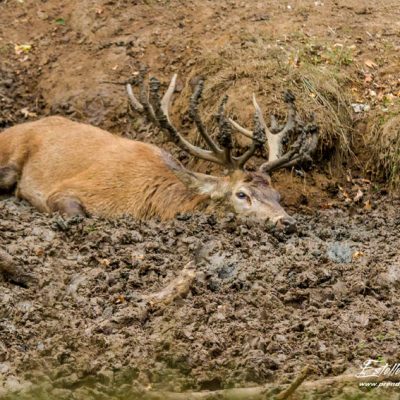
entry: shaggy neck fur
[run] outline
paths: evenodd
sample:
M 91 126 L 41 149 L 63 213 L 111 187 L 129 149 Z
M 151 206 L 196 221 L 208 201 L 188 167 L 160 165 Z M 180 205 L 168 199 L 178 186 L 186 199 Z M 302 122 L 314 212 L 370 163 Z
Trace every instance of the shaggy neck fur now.
M 195 193 L 184 185 L 175 175 L 170 177 L 162 176 L 156 177 L 147 185 L 143 186 L 143 200 L 142 207 L 139 208 L 137 218 L 147 219 L 158 215 L 161 219 L 168 219 L 173 218 L 176 214 L 183 213 L 206 208 L 209 204 L 210 199 L 208 195 L 200 195 Z

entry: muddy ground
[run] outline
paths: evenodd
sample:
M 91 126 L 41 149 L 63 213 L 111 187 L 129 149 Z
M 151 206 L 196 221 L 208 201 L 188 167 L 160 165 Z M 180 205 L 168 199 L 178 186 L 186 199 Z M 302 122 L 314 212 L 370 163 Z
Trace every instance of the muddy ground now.
M 249 226 L 230 216 L 221 219 L 214 216 L 184 215 L 168 223 L 149 222 L 139 223 L 129 219 L 110 221 L 95 219 L 64 221 L 59 216 L 47 217 L 36 212 L 29 205 L 10 199 L 1 202 L 0 245 L 33 275 L 35 281 L 25 288 L 2 281 L 1 310 L 1 370 L 5 377 L 4 388 L 19 390 L 30 382 L 54 385 L 53 398 L 86 399 L 104 393 L 137 390 L 144 387 L 174 391 L 216 389 L 228 387 L 290 382 L 307 364 L 315 367 L 314 378 L 353 373 L 369 358 L 382 359 L 392 364 L 400 358 L 398 333 L 400 326 L 398 318 L 400 277 L 398 200 L 382 199 L 372 212 L 359 212 L 352 216 L 339 208 L 295 215 L 301 225 L 298 233 L 286 235 L 262 226 Z M 145 301 L 145 296 L 157 292 L 168 284 L 190 260 L 196 260 L 196 278 L 187 296 L 157 310 Z
M 293 381 L 307 364 L 313 368 L 309 381 L 338 376 L 354 376 L 369 357 L 391 365 L 400 361 L 399 343 L 400 225 L 398 190 L 389 193 L 383 177 L 392 175 L 372 173 L 386 163 L 371 165 L 372 144 L 380 141 L 367 133 L 370 124 L 398 114 L 400 93 L 399 66 L 400 32 L 398 1 L 253 1 L 228 0 L 191 3 L 177 0 L 94 0 L 66 1 L 0 0 L 0 129 L 46 115 L 59 114 L 106 128 L 118 134 L 159 144 L 182 156 L 146 125 L 146 121 L 129 113 L 123 83 L 133 78 L 143 63 L 165 83 L 172 73 L 179 72 L 178 96 L 174 103 L 173 119 L 188 133 L 186 108 L 191 78 L 205 73 L 211 92 L 228 91 L 231 97 L 230 110 L 243 124 L 252 122 L 251 92 L 255 90 L 267 112 L 281 108 L 281 91 L 292 85 L 299 99 L 301 112 L 315 111 L 323 125 L 325 106 L 312 101 L 320 92 L 305 92 L 299 84 L 286 77 L 287 64 L 296 71 L 314 71 L 314 67 L 326 69 L 347 100 L 334 111 L 340 116 L 322 131 L 323 140 L 313 170 L 301 175 L 281 173 L 273 178 L 284 198 L 283 203 L 299 222 L 299 232 L 287 236 L 266 226 L 249 226 L 232 216 L 186 215 L 167 223 L 92 219 L 64 221 L 60 216 L 44 216 L 16 198 L 0 198 L 0 245 L 29 276 L 27 288 L 0 276 L 0 399 L 140 399 L 145 391 L 199 391 L 270 384 L 283 385 Z M 196 277 L 185 294 L 168 305 L 154 307 L 148 299 L 178 277 L 187 262 L 196 261 Z M 344 386 L 338 383 L 307 392 L 308 398 L 396 398 L 397 394 L 385 388 L 366 392 L 354 382 Z M 370 112 L 354 113 L 349 102 L 368 104 Z M 252 57 L 259 56 L 260 48 L 267 59 L 265 70 Z M 203 107 L 204 114 L 212 113 L 217 97 Z M 202 169 L 187 157 L 180 157 L 185 164 Z

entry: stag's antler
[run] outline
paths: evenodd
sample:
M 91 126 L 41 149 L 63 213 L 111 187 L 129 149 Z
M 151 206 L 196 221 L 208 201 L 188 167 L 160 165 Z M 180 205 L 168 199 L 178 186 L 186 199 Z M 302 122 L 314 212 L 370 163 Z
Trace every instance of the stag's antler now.
M 139 101 L 134 94 L 131 85 L 127 83 L 127 92 L 133 108 L 137 111 L 145 113 L 149 119 L 166 133 L 172 141 L 184 150 L 196 157 L 222 165 L 231 170 L 237 169 L 241 169 L 258 148 L 262 147 L 265 141 L 265 131 L 264 124 L 260 119 L 261 113 L 256 111 L 254 118 L 255 123 L 253 132 L 249 131 L 252 138 L 252 143 L 248 150 L 240 156 L 232 156 L 232 129 L 228 118 L 226 118 L 224 111 L 227 100 L 227 96 L 225 96 L 219 108 L 217 118 L 219 126 L 218 143 L 213 140 L 207 131 L 202 121 L 198 111 L 198 106 L 201 98 L 204 85 L 204 81 L 200 80 L 195 89 L 190 101 L 189 115 L 194 122 L 201 136 L 206 143 L 210 150 L 207 150 L 193 145 L 182 136 L 171 122 L 168 111 L 175 88 L 177 75 L 174 75 L 166 92 L 161 101 L 159 96 L 160 82 L 155 78 L 150 78 L 149 91 L 149 95 L 144 84 L 144 72 L 142 71 L 139 77 L 139 84 L 140 88 L 139 97 Z
M 301 162 L 311 159 L 311 154 L 315 151 L 318 140 L 318 128 L 314 125 L 305 126 L 297 120 L 297 112 L 295 104 L 295 98 L 291 91 L 287 90 L 284 95 L 284 101 L 287 105 L 288 109 L 288 115 L 286 125 L 279 126 L 274 116 L 271 116 L 271 127 L 268 128 L 263 117 L 261 109 L 256 100 L 255 95 L 253 95 L 253 103 L 258 115 L 258 120 L 261 122 L 266 133 L 269 150 L 268 162 L 262 164 L 260 168 L 261 172 L 269 173 L 280 168 L 289 167 Z M 297 129 L 300 133 L 298 138 L 292 145 L 287 153 L 283 155 L 283 142 L 287 135 Z M 252 138 L 253 133 L 240 125 L 231 119 L 228 119 L 232 126 L 245 136 Z
M 270 161 L 270 160 L 264 163 L 260 166 L 260 171 L 270 174 L 275 170 L 283 168 L 292 167 L 299 163 L 306 161 L 312 161 L 311 155 L 316 149 L 318 142 L 319 127 L 313 124 L 311 124 L 300 128 L 301 133 L 285 154 L 280 157 Z

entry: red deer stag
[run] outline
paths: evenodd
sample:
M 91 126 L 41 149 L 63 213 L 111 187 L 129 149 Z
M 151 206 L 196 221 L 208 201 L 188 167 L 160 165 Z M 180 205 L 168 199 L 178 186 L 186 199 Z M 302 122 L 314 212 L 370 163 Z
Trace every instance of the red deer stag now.
M 154 78 L 150 78 L 149 93 L 141 76 L 139 101 L 134 95 L 131 86 L 127 85 L 128 94 L 134 109 L 146 113 L 149 119 L 168 135 L 169 139 L 195 157 L 222 165 L 229 170 L 229 175 L 220 177 L 189 171 L 162 149 L 153 145 L 120 137 L 90 125 L 74 122 L 62 117 L 53 116 L 11 127 L 0 134 L 0 190 L 10 190 L 16 186 L 16 195 L 26 200 L 42 212 L 59 212 L 68 216 L 91 214 L 108 217 L 128 215 L 141 219 L 157 216 L 163 219 L 172 218 L 178 213 L 207 208 L 231 210 L 242 216 L 271 221 L 279 226 L 293 229 L 296 221 L 286 213 L 279 203 L 280 196 L 272 186 L 268 174 L 277 169 L 291 165 L 308 158 L 316 143 L 316 130 L 301 128 L 299 138 L 285 155 L 270 152 L 270 160 L 261 165 L 259 172 L 247 172 L 242 169 L 246 162 L 265 141 L 265 131 L 271 136 L 255 98 L 255 126 L 250 147 L 240 156 L 233 156 L 231 138 L 232 124 L 249 136 L 249 131 L 228 120 L 224 113 L 227 96 L 222 102 L 217 116 L 219 125 L 218 143 L 212 139 L 202 122 L 198 112 L 198 104 L 202 94 L 203 82 L 199 82 L 191 99 L 190 114 L 209 149 L 204 149 L 193 145 L 179 133 L 170 120 L 168 111 L 176 80 L 174 76 L 163 98 L 159 97 L 160 82 Z M 285 99 L 289 108 L 288 122 L 275 137 L 296 128 L 294 97 L 288 94 Z

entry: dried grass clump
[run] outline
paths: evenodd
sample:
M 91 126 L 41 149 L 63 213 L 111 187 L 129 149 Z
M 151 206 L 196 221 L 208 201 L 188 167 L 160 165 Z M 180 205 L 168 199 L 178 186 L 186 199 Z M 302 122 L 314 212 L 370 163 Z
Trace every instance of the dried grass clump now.
M 349 87 L 349 77 L 340 72 L 336 65 L 315 65 L 305 60 L 296 64 L 291 61 L 293 57 L 289 52 L 278 47 L 273 48 L 260 40 L 247 43 L 243 46 L 232 45 L 218 51 L 206 53 L 197 59 L 195 67 L 191 71 L 188 81 L 194 83 L 200 76 L 206 79 L 202 108 L 202 114 L 206 124 L 211 131 L 215 126 L 214 115 L 223 96 L 228 93 L 230 99 L 227 109 L 231 116 L 242 125 L 251 129 L 254 111 L 251 100 L 252 92 L 256 93 L 257 98 L 263 109 L 267 120 L 271 112 L 285 120 L 286 110 L 282 98 L 283 92 L 289 88 L 296 95 L 299 114 L 307 120 L 312 113 L 321 128 L 320 157 L 328 153 L 338 156 L 339 161 L 351 155 L 352 127 L 350 97 L 344 89 Z M 192 85 L 186 85 L 174 106 L 174 110 L 186 110 L 192 91 Z M 237 134 L 239 144 L 246 144 L 246 139 L 239 139 L 241 134 Z
M 371 172 L 374 178 L 386 181 L 392 189 L 396 189 L 400 187 L 400 104 L 397 110 L 393 110 L 390 114 L 384 114 L 380 113 L 371 118 L 365 137 L 365 147 L 370 151 L 367 167 Z

